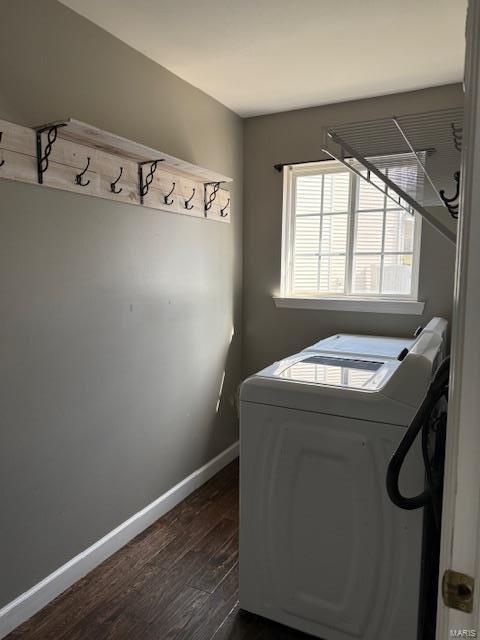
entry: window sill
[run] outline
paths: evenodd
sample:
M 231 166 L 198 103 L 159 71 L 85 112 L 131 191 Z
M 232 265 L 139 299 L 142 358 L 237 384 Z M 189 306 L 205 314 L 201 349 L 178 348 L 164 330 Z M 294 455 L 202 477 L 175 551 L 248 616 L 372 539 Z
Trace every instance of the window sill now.
M 310 298 L 273 296 L 274 302 L 277 308 L 309 309 L 316 310 L 348 311 L 365 312 L 385 314 L 422 315 L 426 302 L 411 300 L 381 299 L 339 298 Z

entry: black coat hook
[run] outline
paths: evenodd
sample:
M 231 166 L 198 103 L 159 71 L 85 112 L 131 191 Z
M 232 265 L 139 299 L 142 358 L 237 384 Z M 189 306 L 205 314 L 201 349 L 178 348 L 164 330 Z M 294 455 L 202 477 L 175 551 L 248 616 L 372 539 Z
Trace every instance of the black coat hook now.
M 194 208 L 194 205 L 191 205 L 189 204 L 193 198 L 195 194 L 196 189 L 194 187 L 190 198 L 185 200 L 185 208 L 188 210 L 190 210 Z
M 89 167 L 91 158 L 87 156 L 87 164 L 84 170 L 80 173 L 76 175 L 75 179 L 75 183 L 80 186 L 84 187 L 88 185 L 90 182 L 89 178 L 86 182 L 82 182 L 82 178 L 83 176 L 87 171 Z
M 458 219 L 459 205 L 458 199 L 460 192 L 460 171 L 456 171 L 454 175 L 454 179 L 456 183 L 456 191 L 452 198 L 446 197 L 444 189 L 439 191 L 440 196 L 446 207 L 449 212 L 454 219 Z
M 123 188 L 116 189 L 116 185 L 120 179 L 123 173 L 123 167 L 120 167 L 120 171 L 119 175 L 115 181 L 114 181 L 110 184 L 111 192 L 115 194 L 120 194 L 118 193 L 122 192 Z
M 228 212 L 226 212 L 228 205 L 229 207 L 230 202 L 230 198 L 229 197 L 224 207 L 220 209 L 220 217 L 226 217 L 228 214 Z
M 5 160 L 3 158 L 0 162 L 0 167 L 1 167 L 5 164 Z M 3 131 L 0 131 L 0 142 L 1 142 L 3 134 Z
M 175 189 L 175 182 L 172 183 L 172 188 L 169 193 L 164 196 L 164 202 L 166 205 L 170 205 L 173 204 L 174 200 L 173 199 L 169 200 L 170 195 L 171 196 Z

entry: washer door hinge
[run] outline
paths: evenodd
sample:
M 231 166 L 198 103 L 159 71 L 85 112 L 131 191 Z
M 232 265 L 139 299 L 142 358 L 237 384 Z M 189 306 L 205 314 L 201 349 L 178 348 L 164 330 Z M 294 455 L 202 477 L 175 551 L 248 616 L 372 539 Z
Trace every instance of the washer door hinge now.
M 442 588 L 442 595 L 445 606 L 462 611 L 466 613 L 471 613 L 473 609 L 474 578 L 465 574 L 451 570 L 446 570 L 443 577 Z

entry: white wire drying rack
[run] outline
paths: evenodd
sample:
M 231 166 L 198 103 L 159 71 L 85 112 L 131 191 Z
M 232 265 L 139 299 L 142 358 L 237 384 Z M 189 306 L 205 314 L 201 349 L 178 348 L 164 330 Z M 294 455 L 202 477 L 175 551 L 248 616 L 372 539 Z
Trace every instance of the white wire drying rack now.
M 439 111 L 406 115 L 327 127 L 324 132 L 324 151 L 396 202 L 398 206 L 412 213 L 416 211 L 451 241 L 455 243 L 455 231 L 442 220 L 446 207 L 454 218 L 458 212 L 458 178 L 461 158 L 463 123 L 463 108 L 453 108 Z M 450 193 L 456 188 L 453 197 L 447 197 L 445 193 Z

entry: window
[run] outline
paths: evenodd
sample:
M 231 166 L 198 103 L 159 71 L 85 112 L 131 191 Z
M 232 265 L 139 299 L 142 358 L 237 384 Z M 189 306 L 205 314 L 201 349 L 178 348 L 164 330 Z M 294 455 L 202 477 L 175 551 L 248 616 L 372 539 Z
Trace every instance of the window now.
M 410 214 L 376 188 L 338 163 L 329 161 L 306 166 L 299 165 L 285 168 L 282 274 L 282 297 L 286 298 L 386 300 L 415 301 L 417 297 L 421 217 L 417 214 Z M 387 174 L 398 169 L 398 165 L 384 168 Z M 407 167 L 407 171 L 416 171 L 416 167 Z M 383 187 L 383 183 L 372 175 L 379 185 Z

